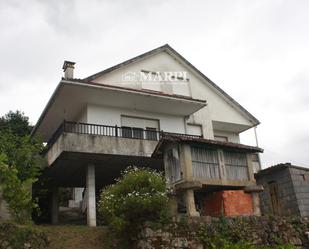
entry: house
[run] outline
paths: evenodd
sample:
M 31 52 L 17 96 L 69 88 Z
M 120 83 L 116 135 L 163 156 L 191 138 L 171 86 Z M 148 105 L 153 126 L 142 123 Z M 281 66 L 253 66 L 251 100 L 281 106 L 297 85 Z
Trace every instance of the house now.
M 165 171 L 169 186 L 175 193 L 177 203 L 191 216 L 212 213 L 207 211 L 208 204 L 204 198 L 215 193 L 223 198 L 219 199 L 224 205 L 226 193 L 246 200 L 246 214 L 259 214 L 258 193 L 261 189 L 256 183 L 253 174 L 253 167 L 260 167 L 258 155 L 263 149 L 240 144 L 239 134 L 259 124 L 257 119 L 171 47 L 165 45 L 83 79 L 74 78 L 74 62 L 65 61 L 63 67 L 64 75 L 50 99 L 33 130 L 31 135 L 40 135 L 47 144 L 45 155 L 47 167 L 42 177 L 46 183 L 46 187 L 53 189 L 52 208 L 52 220 L 55 224 L 58 218 L 57 189 L 61 187 L 85 188 L 83 207 L 87 209 L 87 221 L 90 226 L 96 226 L 96 193 L 102 186 L 112 183 L 122 169 L 130 165 L 148 167 Z M 81 191 L 76 191 L 76 196 L 81 196 Z
M 268 215 L 297 216 L 309 216 L 309 168 L 300 167 L 292 165 L 290 163 L 280 164 L 262 170 L 256 174 L 256 182 L 264 187 L 264 191 L 260 193 L 261 207 L 263 214 Z

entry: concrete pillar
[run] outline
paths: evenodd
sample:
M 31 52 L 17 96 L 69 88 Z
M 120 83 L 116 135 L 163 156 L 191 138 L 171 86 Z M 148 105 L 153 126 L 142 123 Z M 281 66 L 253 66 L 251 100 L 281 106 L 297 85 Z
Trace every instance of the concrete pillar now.
M 51 222 L 53 225 L 58 224 L 59 214 L 59 189 L 56 187 L 55 186 L 52 190 L 51 210 Z
M 186 205 L 187 215 L 191 217 L 195 217 L 200 216 L 199 212 L 196 211 L 196 209 L 194 197 L 194 190 L 192 189 L 187 189 L 186 191 L 185 189 L 184 196 L 185 203 Z
M 260 201 L 259 193 L 257 192 L 253 192 L 252 194 L 253 210 L 253 214 L 256 216 L 261 216 Z
M 86 171 L 86 187 L 87 195 L 86 193 L 87 203 L 87 222 L 88 226 L 95 227 L 96 225 L 96 208 L 95 189 L 95 166 L 93 165 L 88 165 Z

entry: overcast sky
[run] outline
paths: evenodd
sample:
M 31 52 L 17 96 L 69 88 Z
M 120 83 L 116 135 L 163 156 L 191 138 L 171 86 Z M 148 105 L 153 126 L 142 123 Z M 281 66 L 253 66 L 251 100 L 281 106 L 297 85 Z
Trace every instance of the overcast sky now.
M 261 123 L 257 129 L 260 147 L 264 148 L 265 152 L 262 156 L 263 168 L 282 162 L 291 162 L 297 165 L 309 167 L 309 0 L 271 0 L 211 0 L 204 1 L 158 0 L 150 1 L 90 0 L 84 1 L 62 0 L 19 0 L 0 0 L 0 116 L 11 110 L 22 110 L 30 119 L 34 125 L 63 74 L 61 68 L 64 59 L 76 61 L 75 77 L 82 78 L 164 44 L 169 44 L 259 119 Z M 241 137 L 243 143 L 254 144 L 254 137 L 252 129 Z

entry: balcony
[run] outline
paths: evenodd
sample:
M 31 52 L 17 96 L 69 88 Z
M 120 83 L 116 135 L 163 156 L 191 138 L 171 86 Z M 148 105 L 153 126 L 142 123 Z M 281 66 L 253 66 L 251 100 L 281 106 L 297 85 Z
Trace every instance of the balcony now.
M 152 154 L 159 140 L 164 136 L 170 135 L 191 138 L 199 138 L 199 136 L 160 131 L 153 128 L 142 129 L 136 127 L 100 125 L 96 124 L 80 123 L 68 121 L 63 121 L 47 143 L 46 150 L 46 155 L 49 166 L 58 158 L 62 152 L 68 152 L 87 153 L 98 154 L 119 155 L 145 157 L 151 157 Z

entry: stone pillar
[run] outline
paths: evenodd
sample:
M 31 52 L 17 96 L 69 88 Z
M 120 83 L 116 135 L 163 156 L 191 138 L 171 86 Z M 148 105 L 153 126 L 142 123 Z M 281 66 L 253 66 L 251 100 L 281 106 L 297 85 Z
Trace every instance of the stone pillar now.
M 192 171 L 192 162 L 191 153 L 191 149 L 190 145 L 186 144 L 180 144 L 180 148 L 179 152 L 181 169 L 183 173 L 183 179 L 186 181 L 192 181 L 193 176 Z
M 184 193 L 184 198 L 186 206 L 187 211 L 187 215 L 191 217 L 195 217 L 200 216 L 199 212 L 196 211 L 196 209 L 194 197 L 194 190 L 192 189 L 186 189 Z
M 181 167 L 183 174 L 183 178 L 184 182 L 189 183 L 193 182 L 193 172 L 192 165 L 191 148 L 189 144 L 180 144 L 180 161 Z M 184 189 L 184 200 L 186 205 L 187 213 L 188 216 L 199 216 L 199 214 L 196 210 L 194 196 L 194 192 L 193 188 L 188 188 Z
M 53 225 L 58 224 L 59 214 L 59 189 L 56 187 L 55 186 L 52 190 L 51 210 L 51 222 Z
M 87 165 L 86 174 L 86 189 L 87 193 L 86 195 L 87 201 L 87 222 L 88 226 L 93 227 L 97 226 L 96 225 L 96 208 L 95 189 L 95 166 L 93 165 Z
M 256 216 L 261 216 L 260 201 L 259 193 L 257 192 L 253 192 L 252 195 L 253 210 L 253 214 Z

